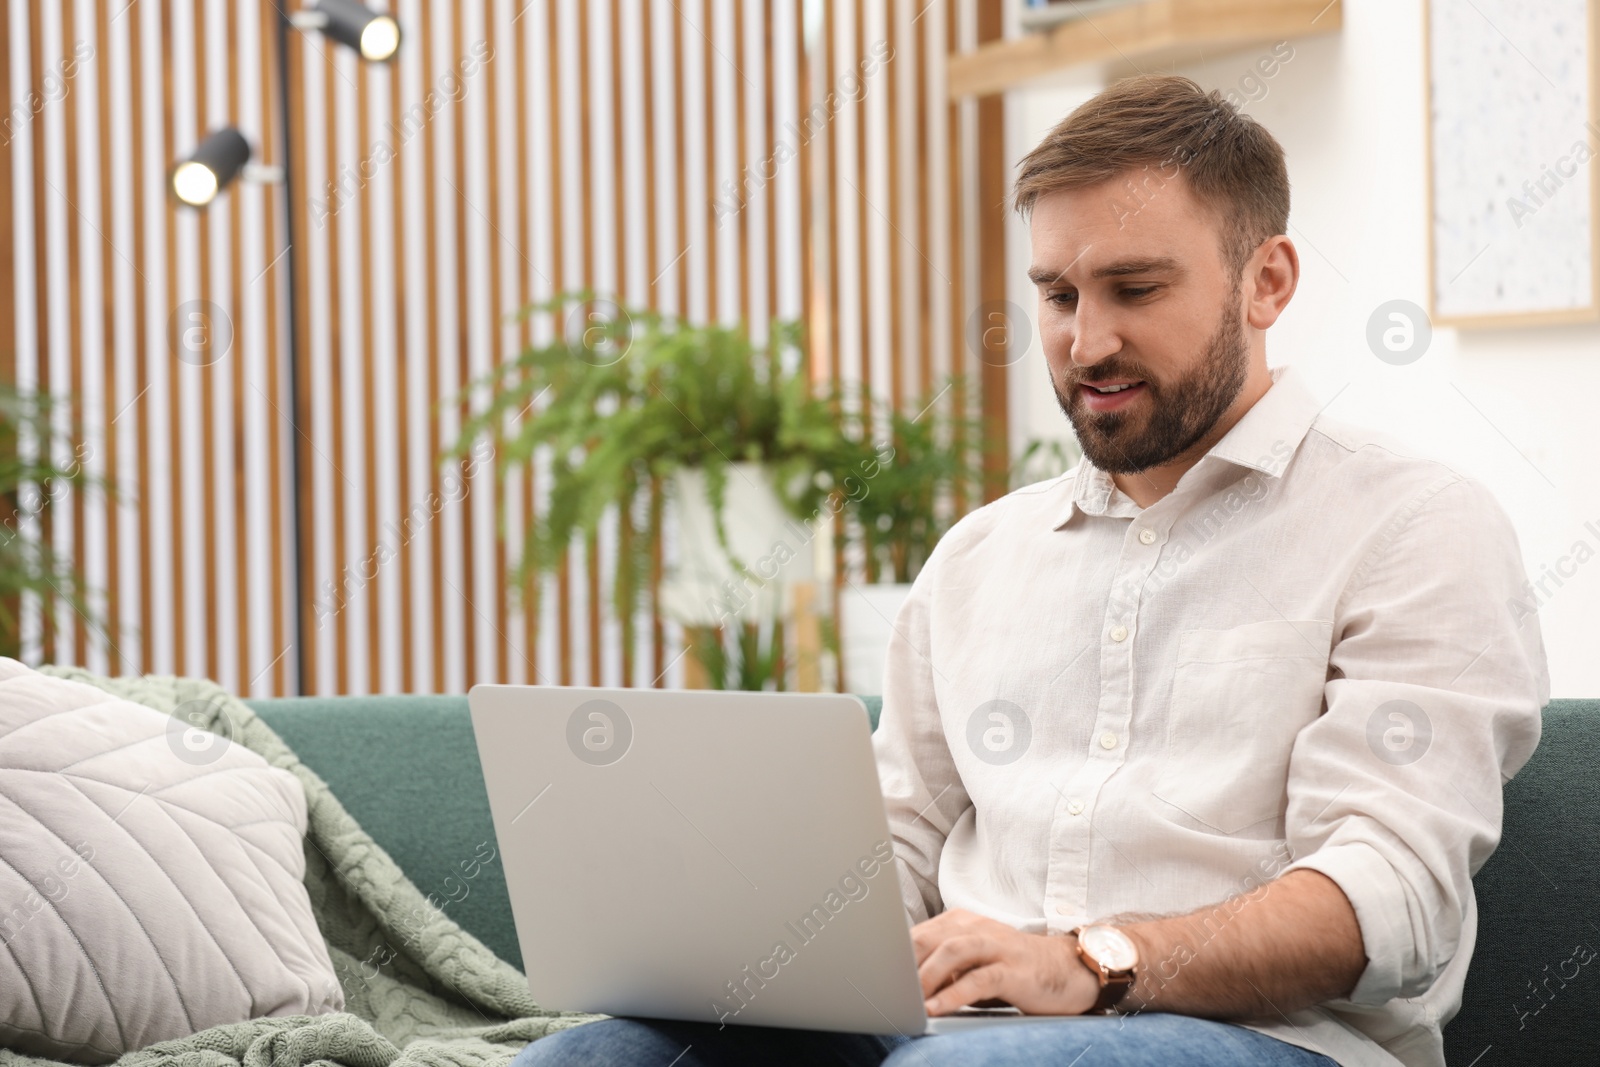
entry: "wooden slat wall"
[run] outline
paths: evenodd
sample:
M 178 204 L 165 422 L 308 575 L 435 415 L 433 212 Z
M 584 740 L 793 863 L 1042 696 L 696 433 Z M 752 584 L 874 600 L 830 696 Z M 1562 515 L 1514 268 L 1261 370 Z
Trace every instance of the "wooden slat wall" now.
M 43 535 L 85 569 L 108 625 L 91 629 L 60 603 L 25 603 L 24 659 L 81 662 L 104 672 L 206 675 L 247 696 L 294 692 L 301 661 L 315 693 L 460 691 L 481 680 L 674 685 L 683 678 L 678 628 L 655 617 L 638 620 L 627 657 L 622 626 L 608 612 L 616 525 L 573 549 L 567 570 L 520 599 L 504 583 L 515 558 L 495 536 L 496 503 L 505 501 L 513 546 L 543 501 L 539 463 L 498 483 L 489 467 L 433 462 L 468 412 L 461 387 L 551 328 L 505 318 L 525 302 L 582 285 L 697 320 L 746 321 L 759 338 L 773 314 L 807 323 L 813 377 L 868 385 L 875 394 L 909 406 L 951 371 L 983 380 L 991 412 L 1005 394 L 965 345 L 966 311 L 996 284 L 996 175 L 973 162 L 979 146 L 993 147 L 998 106 L 944 103 L 943 53 L 992 31 L 973 0 L 391 0 L 406 37 L 397 63 L 376 68 L 317 35 L 290 38 L 287 125 L 277 106 L 276 5 L 261 0 L 6 0 L 10 108 L 4 150 L 4 372 L 25 387 L 74 393 L 89 469 L 118 488 L 64 495 Z M 238 183 L 203 214 L 175 209 L 164 193 L 166 169 L 208 130 L 231 122 L 247 134 L 261 162 L 278 163 L 288 130 L 297 190 L 292 212 L 280 186 Z M 298 398 L 289 395 L 289 241 L 299 260 Z M 172 343 L 177 329 L 208 326 L 214 360 L 203 365 Z M 292 565 L 297 536 L 305 568 L 297 590 Z M 297 609 L 312 639 L 295 648 Z

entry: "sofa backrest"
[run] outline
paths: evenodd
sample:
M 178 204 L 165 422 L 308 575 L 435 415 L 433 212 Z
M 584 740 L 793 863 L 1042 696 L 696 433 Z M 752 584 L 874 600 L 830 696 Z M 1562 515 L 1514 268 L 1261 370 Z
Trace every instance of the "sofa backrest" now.
M 1481 923 L 1461 1013 L 1445 1030 L 1449 1063 L 1480 1067 L 1523 1063 L 1600 1062 L 1600 1035 L 1586 1013 L 1600 996 L 1600 882 L 1594 838 L 1600 819 L 1600 701 L 1556 700 L 1545 709 L 1542 742 L 1531 761 L 1506 788 L 1503 843 L 1475 879 Z M 472 862 L 495 837 L 464 696 L 386 696 L 255 700 L 248 702 L 331 788 L 350 812 L 397 861 L 419 888 L 502 958 L 522 966 L 501 865 Z M 881 701 L 865 697 L 875 727 Z
M 1600 805 L 1600 700 L 1554 700 L 1544 709 L 1541 741 L 1531 760 L 1506 787 L 1502 842 L 1474 880 L 1481 922 L 1459 1015 L 1445 1029 L 1447 1063 L 1493 1067 L 1510 1064 L 1600 1063 L 1600 1030 L 1591 1014 L 1600 997 L 1600 866 L 1596 863 Z
M 257 699 L 247 702 L 330 788 L 349 812 L 394 859 L 423 893 L 431 895 L 446 913 L 506 961 L 522 966 L 501 863 L 477 863 L 483 843 L 495 848 L 495 834 L 465 696 L 406 696 Z

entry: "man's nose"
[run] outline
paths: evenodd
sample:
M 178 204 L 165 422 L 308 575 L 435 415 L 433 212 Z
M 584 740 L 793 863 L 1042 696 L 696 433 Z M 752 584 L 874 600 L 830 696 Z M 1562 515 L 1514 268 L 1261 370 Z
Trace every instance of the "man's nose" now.
M 1073 364 L 1089 368 L 1120 350 L 1121 343 L 1116 331 L 1113 317 L 1084 299 L 1080 296 L 1073 323 L 1074 332 L 1070 353 Z

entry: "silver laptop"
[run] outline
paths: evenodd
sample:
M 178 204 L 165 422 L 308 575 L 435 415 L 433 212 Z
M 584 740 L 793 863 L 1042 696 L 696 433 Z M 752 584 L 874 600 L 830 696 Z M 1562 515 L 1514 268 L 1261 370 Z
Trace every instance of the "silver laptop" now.
M 529 686 L 478 685 L 468 699 L 530 990 L 542 1007 L 625 1016 L 864 1033 L 915 1035 L 1040 1018 L 1007 1011 L 965 1013 L 929 1020 L 925 1013 L 864 708 L 854 696 Z

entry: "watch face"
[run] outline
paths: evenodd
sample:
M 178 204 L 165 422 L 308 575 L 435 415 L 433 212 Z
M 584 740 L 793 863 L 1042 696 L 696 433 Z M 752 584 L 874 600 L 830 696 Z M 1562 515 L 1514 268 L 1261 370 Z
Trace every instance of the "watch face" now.
M 1122 971 L 1134 967 L 1137 962 L 1137 951 L 1131 939 L 1117 929 L 1107 926 L 1088 926 L 1081 930 L 1079 938 L 1084 949 L 1108 971 Z

